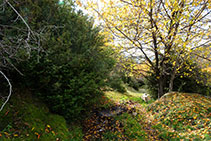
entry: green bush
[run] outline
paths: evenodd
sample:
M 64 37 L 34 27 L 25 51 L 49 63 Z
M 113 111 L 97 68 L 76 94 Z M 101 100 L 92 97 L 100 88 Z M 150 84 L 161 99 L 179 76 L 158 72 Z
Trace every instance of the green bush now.
M 63 116 L 67 119 L 78 119 L 93 105 L 93 99 L 101 95 L 102 91 L 101 88 L 107 85 L 105 81 L 108 77 L 114 63 L 114 61 L 111 57 L 112 50 L 104 46 L 103 38 L 99 33 L 99 28 L 94 28 L 92 19 L 91 19 L 86 16 L 80 11 L 76 12 L 70 3 L 59 6 L 56 1 L 52 2 L 48 0 L 38 1 L 33 3 L 24 5 L 22 8 L 31 8 L 31 4 L 36 6 L 35 9 L 30 9 L 35 11 L 41 8 L 48 8 L 38 14 L 39 18 L 35 13 L 34 24 L 32 22 L 32 28 L 42 27 L 47 23 L 56 27 L 53 29 L 49 29 L 43 36 L 45 37 L 45 41 L 41 42 L 44 51 L 37 54 L 37 52 L 33 52 L 30 59 L 18 65 L 17 67 L 24 75 L 22 78 L 14 73 L 12 77 L 15 83 L 20 82 L 22 87 L 28 87 L 34 90 L 42 100 L 46 102 L 50 109 L 50 110 Z M 45 11 L 53 11 L 48 19 L 46 14 L 49 14 Z M 38 26 L 36 22 L 40 22 Z
M 197 93 L 207 96 L 211 96 L 211 86 L 203 84 L 202 82 L 198 83 L 196 80 L 196 78 L 192 77 L 184 77 L 182 78 L 178 77 L 175 79 L 175 83 L 174 86 L 175 86 L 174 90 L 180 92 L 196 93 Z
M 122 79 L 125 84 L 128 84 L 128 86 L 133 88 L 138 91 L 140 87 L 144 85 L 144 83 L 142 79 L 138 79 L 132 76 L 124 76 L 123 74 Z
M 118 92 L 122 93 L 126 92 L 126 90 L 123 84 L 123 82 L 121 78 L 118 74 L 114 74 L 110 76 L 107 81 L 108 86 L 114 90 L 118 91 Z
M 131 77 L 129 77 L 128 80 L 128 85 L 136 90 L 139 90 L 140 86 L 141 88 L 142 82 L 141 81 L 136 79 L 137 78 Z
M 208 79 L 209 79 L 211 75 L 207 72 L 203 72 L 196 63 L 191 65 L 192 71 L 184 69 L 181 70 L 181 74 L 175 78 L 174 83 L 174 91 L 183 92 L 194 93 L 198 93 L 204 95 L 211 96 L 211 84 L 209 84 Z M 185 76 L 184 73 L 189 74 L 191 75 L 189 76 Z

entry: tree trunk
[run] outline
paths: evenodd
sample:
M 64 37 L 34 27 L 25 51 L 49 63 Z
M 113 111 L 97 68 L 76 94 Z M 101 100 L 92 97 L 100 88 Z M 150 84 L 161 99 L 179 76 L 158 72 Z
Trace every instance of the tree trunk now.
M 170 79 L 169 88 L 169 92 L 172 92 L 173 91 L 173 87 L 175 76 L 175 72 L 173 72 Z
M 158 85 L 159 83 L 158 90 L 158 100 L 164 93 L 164 80 L 162 76 L 159 78 L 159 80 Z
M 178 56 L 174 67 L 171 73 L 171 75 L 169 85 L 169 92 L 173 91 L 173 87 L 174 81 L 176 74 L 177 68 L 182 64 L 178 64 L 179 62 L 179 58 Z M 179 66 L 178 67 L 178 65 L 179 65 Z

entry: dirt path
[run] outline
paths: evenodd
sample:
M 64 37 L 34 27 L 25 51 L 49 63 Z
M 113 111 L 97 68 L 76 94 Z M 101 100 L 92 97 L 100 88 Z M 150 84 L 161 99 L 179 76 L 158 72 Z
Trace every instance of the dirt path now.
M 111 107 L 108 109 L 97 109 L 93 110 L 93 116 L 85 121 L 84 124 L 84 133 L 85 133 L 84 137 L 84 141 L 99 140 L 103 140 L 102 135 L 107 131 L 114 132 L 118 132 L 122 135 L 117 139 L 120 140 L 130 140 L 124 134 L 124 128 L 123 130 L 124 125 L 120 121 L 116 121 L 113 116 L 117 116 L 127 112 L 134 116 L 138 115 L 142 115 L 140 116 L 144 117 L 137 122 L 141 125 L 142 125 L 143 129 L 141 130 L 145 131 L 148 136 L 148 140 L 160 140 L 159 138 L 156 130 L 152 128 L 152 125 L 154 125 L 154 121 L 153 117 L 141 104 L 133 102 L 134 101 L 128 101 L 123 104 L 116 103 L 115 106 Z
M 120 122 L 116 121 L 113 117 L 127 111 L 121 107 L 119 106 L 115 106 L 108 109 L 97 109 L 93 111 L 93 114 L 91 118 L 87 119 L 84 123 L 84 133 L 85 133 L 84 137 L 84 141 L 101 140 L 102 140 L 102 134 L 106 132 L 106 131 L 117 132 L 121 133 L 123 136 L 122 136 L 118 139 L 125 141 L 129 140 L 122 134 L 124 134 L 123 126 Z

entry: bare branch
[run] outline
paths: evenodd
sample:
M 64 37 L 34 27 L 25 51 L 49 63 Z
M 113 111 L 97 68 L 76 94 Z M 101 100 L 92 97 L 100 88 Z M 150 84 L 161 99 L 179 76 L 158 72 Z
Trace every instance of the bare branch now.
M 0 72 L 7 81 L 9 85 L 9 93 L 6 100 L 2 105 L 0 109 L 0 113 L 2 111 L 5 105 L 6 105 L 10 98 L 12 93 L 12 86 L 9 80 L 5 74 L 1 71 Z
M 6 2 L 13 10 L 21 19 L 27 27 L 30 33 L 32 31 L 30 27 L 25 20 L 20 14 L 12 5 L 8 0 L 6 0 Z

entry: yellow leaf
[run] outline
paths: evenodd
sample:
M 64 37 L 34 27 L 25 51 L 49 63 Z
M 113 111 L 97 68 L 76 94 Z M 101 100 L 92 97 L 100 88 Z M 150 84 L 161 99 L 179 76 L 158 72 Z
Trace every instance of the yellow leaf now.
M 82 6 L 82 3 L 78 0 L 76 0 L 76 4 L 80 6 Z
M 56 132 L 52 131 L 53 135 L 55 135 L 55 133 Z

